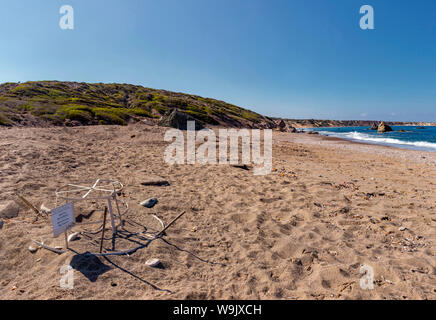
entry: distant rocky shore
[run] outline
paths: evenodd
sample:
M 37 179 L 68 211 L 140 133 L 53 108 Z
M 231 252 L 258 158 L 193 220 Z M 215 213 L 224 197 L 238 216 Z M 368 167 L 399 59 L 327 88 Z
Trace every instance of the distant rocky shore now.
M 380 123 L 390 126 L 423 126 L 421 127 L 430 126 L 436 126 L 436 122 L 391 122 L 359 120 L 326 120 L 304 119 L 286 119 L 274 118 L 278 128 L 282 128 L 281 131 L 293 131 L 292 127 L 293 128 L 310 128 L 333 127 L 351 127 L 355 126 L 362 127 L 366 126 L 375 128 L 376 131 Z M 290 129 L 283 129 L 288 128 Z

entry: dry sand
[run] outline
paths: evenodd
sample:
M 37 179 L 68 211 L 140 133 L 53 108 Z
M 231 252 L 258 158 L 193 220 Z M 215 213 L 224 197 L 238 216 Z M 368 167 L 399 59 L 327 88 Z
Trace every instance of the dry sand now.
M 23 207 L 16 218 L 6 219 L 0 233 L 0 299 L 436 299 L 435 259 L 436 185 L 436 154 L 353 143 L 311 135 L 278 133 L 274 135 L 273 166 L 276 170 L 267 176 L 254 176 L 252 172 L 225 165 L 167 165 L 162 158 L 167 143 L 162 140 L 165 129 L 138 124 L 126 127 L 108 126 L 68 128 L 16 128 L 0 130 L 0 205 L 14 198 L 17 190 L 38 207 L 43 203 L 50 208 L 55 205 L 55 189 L 69 182 L 92 181 L 99 177 L 119 179 L 125 186 L 123 198 L 131 208 L 125 219 L 132 222 L 125 227 L 131 231 L 143 231 L 133 221 L 154 229 L 160 229 L 151 212 L 168 222 L 184 209 L 187 213 L 169 229 L 166 235 L 131 255 L 92 259 L 79 254 L 87 251 L 98 252 L 98 246 L 85 236 L 71 244 L 72 251 L 60 255 L 43 249 L 31 254 L 28 249 L 32 239 L 43 239 L 48 246 L 64 245 L 64 237 L 52 238 L 50 220 L 41 217 L 34 223 L 35 213 Z M 60 289 L 60 268 L 74 260 L 74 290 Z M 363 290 L 360 286 L 360 265 L 370 265 L 374 271 L 374 290 Z M 140 184 L 151 175 L 158 175 L 169 181 L 170 186 L 144 186 Z M 117 241 L 117 249 L 130 248 L 147 241 L 133 235 L 130 240 Z M 160 202 L 152 209 L 144 209 L 138 202 L 156 196 Z M 164 268 L 152 268 L 144 264 L 150 258 L 160 258 Z M 77 224 L 73 231 L 95 231 L 98 226 Z M 102 215 L 100 210 L 82 220 L 98 220 Z M 88 203 L 88 207 L 102 210 L 102 203 Z M 110 247 L 110 239 L 104 242 L 106 249 Z M 81 213 L 86 214 L 88 208 L 80 207 Z M 88 234 L 90 238 L 98 239 L 99 235 Z

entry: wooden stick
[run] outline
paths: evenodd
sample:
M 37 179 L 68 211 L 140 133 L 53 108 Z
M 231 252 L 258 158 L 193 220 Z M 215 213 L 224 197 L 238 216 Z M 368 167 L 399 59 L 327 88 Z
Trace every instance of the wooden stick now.
M 40 215 L 40 214 L 39 210 L 34 207 L 30 202 L 23 197 L 17 193 L 18 194 L 16 194 L 19 199 L 20 199 L 31 209 L 38 215 Z
M 161 231 L 155 236 L 156 238 L 160 236 L 162 234 L 173 224 L 182 216 L 185 214 L 185 211 L 184 211 L 181 213 L 175 218 Z
M 34 240 L 32 240 L 34 243 L 43 248 L 59 254 L 65 253 L 64 252 L 64 251 L 60 249 L 53 248 L 45 245 L 44 244 Z
M 98 252 L 102 253 L 104 237 L 106 221 L 107 214 L 107 210 L 108 210 L 106 206 L 105 208 L 103 220 L 103 224 L 102 235 L 100 245 L 100 251 Z
M 68 242 L 67 232 L 66 230 L 64 234 L 65 236 L 65 241 L 66 249 L 68 250 L 69 249 Z

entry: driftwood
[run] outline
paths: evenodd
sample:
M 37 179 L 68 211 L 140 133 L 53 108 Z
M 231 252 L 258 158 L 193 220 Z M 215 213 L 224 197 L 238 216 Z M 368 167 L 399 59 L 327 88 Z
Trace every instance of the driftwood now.
M 33 242 L 42 248 L 43 248 L 56 253 L 61 254 L 65 252 L 64 250 L 54 248 L 44 245 L 41 241 L 41 243 L 37 241 L 33 240 L 32 240 Z
M 182 216 L 185 214 L 185 211 L 184 211 L 181 213 L 175 218 L 162 230 L 155 236 L 155 238 L 159 237 L 161 235 L 173 224 Z
M 34 206 L 27 200 L 22 196 L 17 193 L 18 194 L 16 194 L 18 198 L 32 210 L 33 210 L 38 217 L 40 214 L 39 210 Z

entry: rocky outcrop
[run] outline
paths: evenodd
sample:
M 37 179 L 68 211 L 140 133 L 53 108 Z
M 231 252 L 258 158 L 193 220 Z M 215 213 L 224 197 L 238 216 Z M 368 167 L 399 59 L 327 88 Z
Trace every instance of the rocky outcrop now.
M 285 121 L 284 119 L 280 119 L 280 120 L 275 121 L 276 129 L 281 132 L 288 132 L 293 133 L 297 132 L 297 129 Z
M 282 120 L 278 123 L 278 127 L 279 131 L 284 132 L 286 131 L 286 126 L 287 128 L 286 122 L 285 124 L 284 120 Z
M 378 130 L 378 121 L 370 120 L 325 120 L 303 119 L 283 119 L 289 128 L 291 126 L 297 128 L 307 128 L 330 127 L 368 127 L 368 129 Z M 436 126 L 436 123 L 428 122 L 384 122 L 385 124 L 399 126 Z M 281 119 L 275 118 L 275 122 L 277 126 Z
M 188 121 L 195 121 L 195 130 L 200 130 L 204 128 L 201 124 L 188 114 L 181 112 L 176 109 L 173 110 L 173 111 L 163 116 L 159 122 L 159 126 L 176 128 L 177 129 L 183 130 L 187 130 L 187 127 Z
M 381 122 L 378 126 L 377 132 L 378 131 L 379 133 L 383 133 L 393 131 L 391 127 L 383 122 Z
M 288 127 L 288 132 L 292 133 L 296 133 L 297 131 L 297 129 L 295 127 L 291 126 Z

